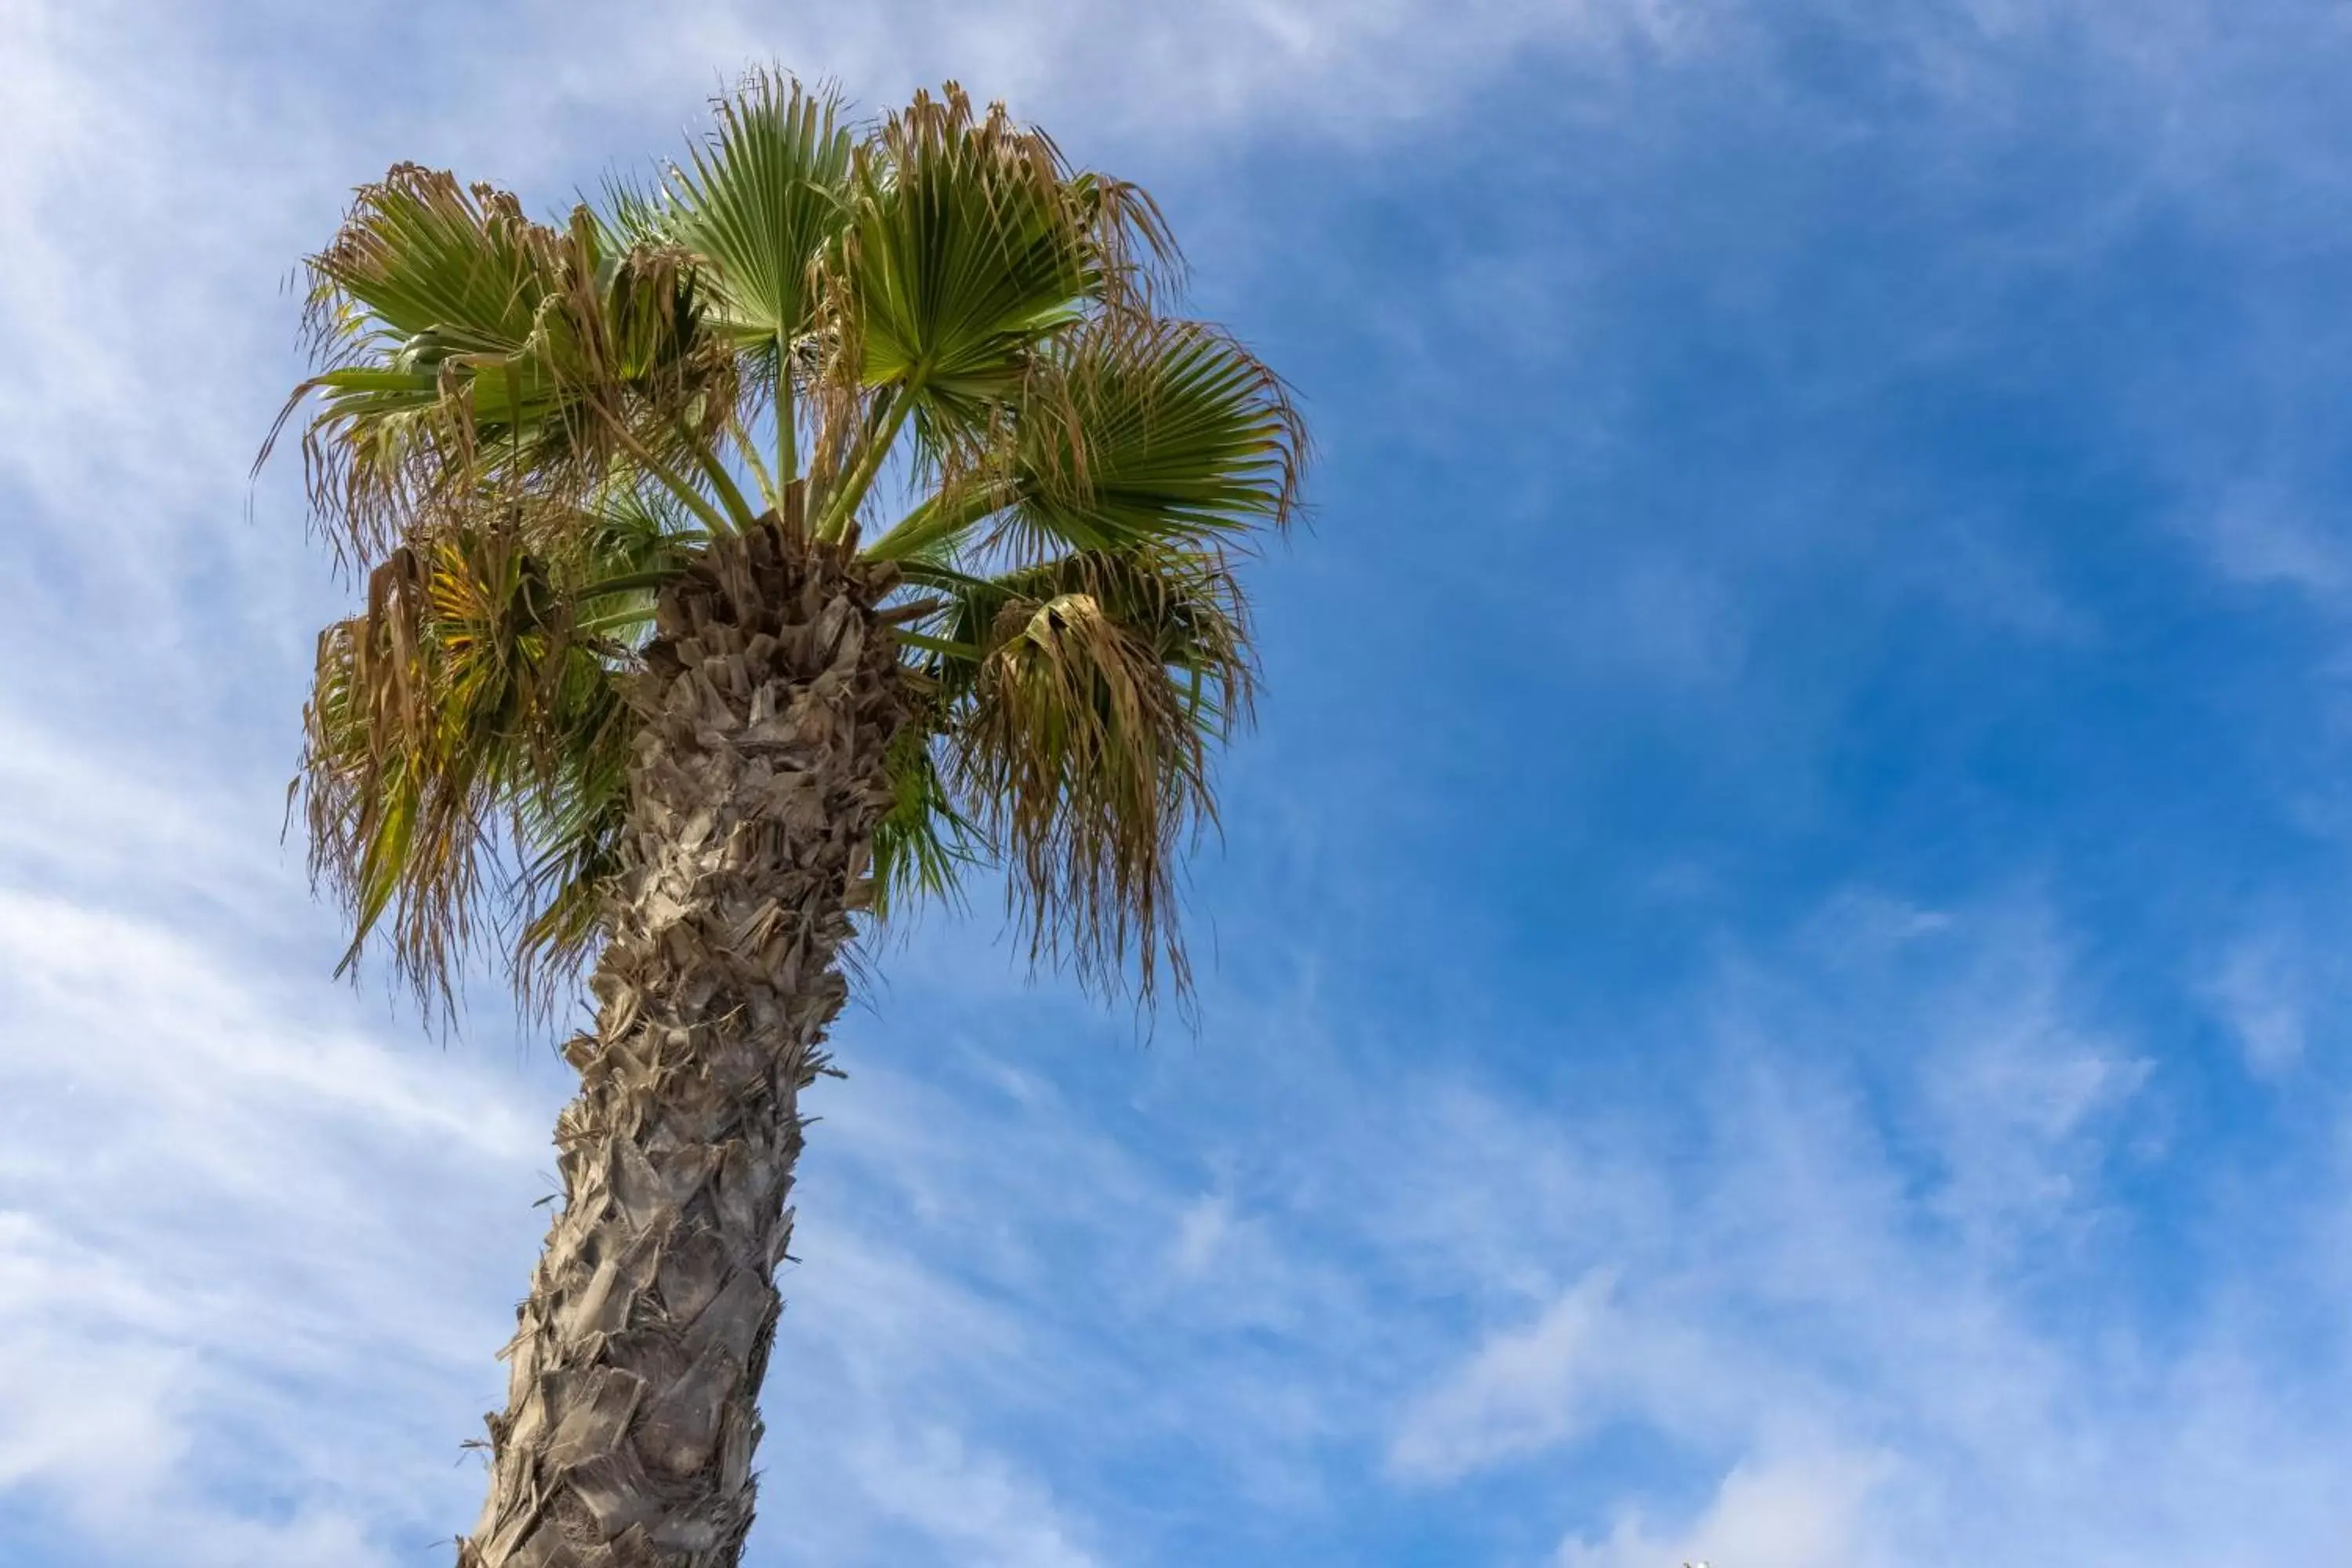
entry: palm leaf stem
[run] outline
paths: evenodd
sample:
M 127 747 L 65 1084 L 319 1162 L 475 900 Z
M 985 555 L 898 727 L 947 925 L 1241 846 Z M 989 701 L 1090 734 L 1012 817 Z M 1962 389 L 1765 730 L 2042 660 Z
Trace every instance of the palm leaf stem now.
M 947 492 L 937 494 L 912 509 L 907 515 L 864 551 L 866 558 L 877 561 L 899 561 L 954 534 L 1007 504 L 1012 499 L 1002 483 L 988 483 L 950 500 Z
M 576 597 L 583 601 L 624 593 L 655 591 L 674 582 L 680 574 L 677 571 L 647 571 L 603 579 L 580 590 Z
M 776 334 L 777 380 L 774 405 L 776 426 L 776 478 L 780 486 L 798 478 L 796 415 L 791 369 L 791 346 L 788 334 L 781 331 Z
M 757 444 L 739 416 L 730 414 L 729 429 L 744 458 L 761 498 L 769 510 L 781 514 L 783 507 L 782 493 L 775 477 L 761 456 Z
M 891 635 L 901 643 L 922 649 L 975 662 L 982 657 L 983 651 L 979 646 L 930 637 L 901 628 L 894 628 Z
M 1002 592 L 1001 585 L 940 563 L 909 559 L 900 563 L 901 574 L 906 583 L 953 592 Z
M 650 605 L 641 605 L 581 619 L 573 629 L 581 634 L 594 635 L 626 626 L 643 625 L 650 620 L 655 611 Z
M 743 531 L 756 525 L 758 516 L 711 444 L 694 440 L 688 436 L 688 440 L 696 464 L 709 479 L 720 502 L 727 510 L 734 525 L 732 531 Z
M 851 472 L 828 501 L 819 521 L 816 537 L 826 540 L 836 538 L 845 531 L 874 481 L 912 409 L 924 378 L 922 369 L 919 365 L 894 398 Z
M 733 522 L 673 468 L 656 457 L 617 418 L 610 420 L 624 449 L 650 475 L 718 535 L 727 535 L 740 531 Z

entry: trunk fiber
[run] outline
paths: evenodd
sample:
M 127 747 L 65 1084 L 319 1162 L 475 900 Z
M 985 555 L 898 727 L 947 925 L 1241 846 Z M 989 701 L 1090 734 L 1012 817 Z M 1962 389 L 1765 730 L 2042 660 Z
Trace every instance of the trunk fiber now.
M 907 711 L 894 647 L 875 616 L 890 572 L 770 528 L 718 542 L 688 578 L 666 592 L 633 700 L 644 724 L 631 780 L 631 837 L 607 944 L 593 974 L 597 1028 L 566 1047 L 583 1085 L 557 1124 L 563 1195 L 511 1341 L 509 1406 L 489 1418 L 490 1493 L 476 1535 L 459 1543 L 459 1568 L 733 1568 L 752 1517 L 758 1394 L 782 1302 L 772 1275 L 792 1234 L 787 1201 L 803 1135 L 798 1097 L 823 1067 L 824 1033 L 847 994 L 837 960 L 887 791 L 884 756 Z

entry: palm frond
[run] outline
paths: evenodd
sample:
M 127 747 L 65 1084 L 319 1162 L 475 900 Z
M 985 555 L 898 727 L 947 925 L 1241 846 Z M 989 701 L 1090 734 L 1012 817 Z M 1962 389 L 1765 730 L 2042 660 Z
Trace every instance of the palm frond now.
M 504 890 L 512 965 L 525 1003 L 549 1004 L 591 957 L 603 932 L 614 878 L 623 869 L 622 845 L 627 824 L 628 769 L 635 731 L 614 682 L 605 680 L 578 693 L 561 734 L 564 743 L 550 748 L 534 788 L 515 792 L 510 827 L 520 864 Z
M 535 682 L 512 679 L 531 642 L 544 643 L 533 577 L 510 552 L 497 560 L 474 559 L 461 542 L 436 549 L 395 548 L 370 576 L 366 612 L 332 626 L 321 636 L 314 692 L 307 715 L 303 776 L 314 873 L 333 885 L 350 908 L 353 938 L 342 963 L 348 968 L 377 925 L 386 921 L 397 968 L 421 993 L 447 992 L 457 958 L 472 941 L 483 909 L 481 875 L 495 800 L 520 758 L 516 711 Z
M 370 576 L 366 610 L 323 633 L 307 724 L 302 779 L 315 875 L 342 896 L 352 920 L 346 967 L 380 930 L 398 972 L 425 999 L 446 998 L 465 953 L 503 930 L 523 977 L 565 973 L 588 951 L 617 841 L 634 724 L 617 685 L 628 665 L 626 642 L 579 625 L 577 611 L 629 600 L 648 619 L 656 585 L 677 569 L 677 544 L 615 506 L 604 521 L 576 524 L 568 558 L 532 553 L 516 532 L 453 531 L 397 547 Z
M 886 919 L 927 897 L 960 901 L 962 874 L 983 858 L 977 831 L 959 808 L 940 769 L 935 728 L 918 724 L 903 729 L 888 762 L 893 801 L 876 830 L 867 904 L 877 917 Z
M 1197 322 L 1108 317 L 1054 345 L 1025 399 L 1011 467 L 1014 502 L 999 528 L 1033 558 L 1050 550 L 1112 551 L 1151 542 L 1215 539 L 1235 543 L 1255 529 L 1286 526 L 1295 511 L 1305 443 L 1303 426 L 1279 378 L 1230 336 Z
M 914 563 L 907 579 L 950 595 L 950 606 L 937 618 L 932 665 L 956 712 L 944 732 L 950 795 L 1007 871 L 1010 909 L 1036 961 L 1069 963 L 1086 983 L 1115 990 L 1130 962 L 1147 999 L 1164 973 L 1181 992 L 1190 972 L 1176 923 L 1180 852 L 1216 818 L 1209 770 L 1211 749 L 1248 717 L 1254 685 L 1244 601 L 1223 554 L 1212 549 L 1173 547 L 1073 555 L 986 580 Z
M 1055 340 L 1037 355 L 1015 419 L 1007 417 L 1000 450 L 982 466 L 945 476 L 919 508 L 867 548 L 870 558 L 896 560 L 923 552 L 936 559 L 967 535 L 979 552 L 1007 552 L 1013 560 L 1036 561 L 1064 551 L 1105 552 L 1171 542 L 1215 540 L 1245 550 L 1256 530 L 1285 528 L 1297 510 L 1299 477 L 1307 453 L 1303 424 L 1279 377 L 1230 336 L 1201 322 L 1102 316 Z
M 849 221 L 854 138 L 841 118 L 842 100 L 831 90 L 806 91 L 796 79 L 761 70 L 751 75 L 733 97 L 713 100 L 716 127 L 707 141 L 690 149 L 687 164 L 675 169 L 667 184 L 662 231 L 713 264 L 712 287 L 720 324 L 765 355 L 803 337 L 814 325 L 819 280 L 814 267 Z
M 314 509 L 336 542 L 366 560 L 378 556 L 432 490 L 446 455 L 467 445 L 467 422 L 450 394 L 467 356 L 517 356 L 533 334 L 543 303 L 562 287 L 558 237 L 525 218 L 512 196 L 485 185 L 464 187 L 448 173 L 403 163 L 361 191 L 333 243 L 308 261 L 311 282 L 305 316 L 306 337 L 322 372 L 295 387 L 256 461 L 257 470 L 295 410 L 315 393 L 321 404 L 304 433 L 305 474 Z
M 540 304 L 554 289 L 556 260 L 551 232 L 526 218 L 514 196 L 488 184 L 463 185 L 449 173 L 405 163 L 394 166 L 380 182 L 362 187 L 341 229 L 328 248 L 310 259 L 314 283 L 306 323 L 313 341 L 333 363 L 374 359 L 378 347 L 414 357 L 428 367 L 453 354 L 513 353 L 531 335 Z
M 1134 293 L 1135 251 L 1163 232 L 1146 202 L 1107 195 L 1108 184 L 1073 176 L 1049 138 L 1016 123 L 1000 102 L 981 112 L 952 82 L 937 97 L 920 91 L 905 110 L 887 116 L 856 158 L 854 216 L 829 266 L 828 338 L 837 360 L 819 444 L 843 454 L 839 476 L 821 465 L 814 476 L 831 496 L 822 516 L 836 532 L 857 505 L 898 435 L 911 423 L 917 468 L 935 476 L 968 465 L 987 451 L 1027 375 L 1032 350 L 1047 337 Z
M 846 276 L 863 377 L 871 386 L 903 382 L 918 374 L 935 399 L 1009 394 L 1017 387 L 1024 347 L 1074 318 L 1089 282 L 1089 252 L 1058 151 L 1042 134 L 1018 127 L 1000 103 L 977 115 L 969 98 L 951 85 L 940 99 L 919 91 L 908 108 L 888 117 L 860 161 L 857 215 L 847 234 Z

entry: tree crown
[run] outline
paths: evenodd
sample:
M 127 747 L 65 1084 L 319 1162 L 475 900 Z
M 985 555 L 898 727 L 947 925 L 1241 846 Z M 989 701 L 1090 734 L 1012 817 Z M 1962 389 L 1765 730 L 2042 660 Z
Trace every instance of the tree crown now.
M 649 183 L 617 182 L 557 226 L 531 222 L 511 195 L 409 164 L 362 188 L 333 243 L 310 259 L 306 334 L 317 369 L 291 395 L 313 516 L 365 589 L 364 608 L 321 633 L 300 780 L 315 873 L 351 911 L 350 964 L 377 934 L 422 994 L 446 996 L 458 956 L 486 938 L 506 949 L 527 994 L 543 997 L 593 950 L 622 837 L 635 721 L 620 692 L 647 637 L 657 593 L 720 535 L 766 526 L 896 564 L 902 585 L 882 608 L 919 711 L 888 761 L 894 798 L 877 830 L 869 900 L 883 913 L 994 862 L 1034 961 L 1067 963 L 1090 984 L 1186 983 L 1175 893 L 1180 852 L 1214 816 L 1210 752 L 1249 714 L 1255 671 L 1236 561 L 1296 514 L 1305 433 L 1281 380 L 1224 331 L 1174 312 L 1181 263 L 1157 206 L 1136 186 L 1071 167 L 1050 140 L 950 85 L 869 124 L 851 125 L 838 96 L 762 72 L 716 105 L 712 132 Z

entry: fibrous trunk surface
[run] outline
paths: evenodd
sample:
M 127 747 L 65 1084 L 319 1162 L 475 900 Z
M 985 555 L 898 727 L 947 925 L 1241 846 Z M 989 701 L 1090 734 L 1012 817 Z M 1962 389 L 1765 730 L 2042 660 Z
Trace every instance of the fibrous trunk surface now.
M 787 1201 L 802 1139 L 798 1097 L 822 1067 L 824 1032 L 846 996 L 836 957 L 852 932 L 847 913 L 887 791 L 882 764 L 907 709 L 891 639 L 875 619 L 888 572 L 770 527 L 718 542 L 688 578 L 666 591 L 633 699 L 643 725 L 632 777 L 631 837 L 609 937 L 593 979 L 598 1026 L 566 1047 L 583 1085 L 557 1124 L 564 1194 L 511 1344 L 509 1408 L 490 1418 L 491 1489 L 477 1534 L 459 1544 L 459 1568 L 732 1568 L 751 1518 L 758 1393 L 781 1302 L 772 1274 L 792 1233 Z

